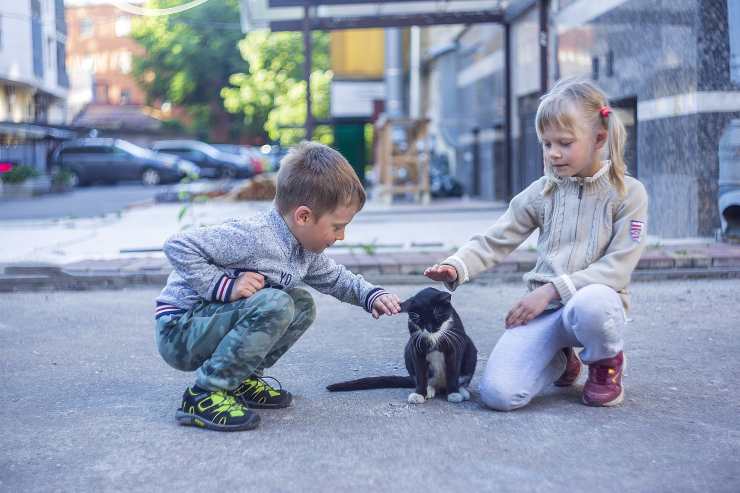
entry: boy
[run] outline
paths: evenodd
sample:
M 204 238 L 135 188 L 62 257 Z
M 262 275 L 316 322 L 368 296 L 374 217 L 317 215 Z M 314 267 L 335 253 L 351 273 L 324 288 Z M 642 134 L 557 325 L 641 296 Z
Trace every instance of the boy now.
M 365 307 L 376 318 L 401 312 L 398 297 L 370 284 L 321 252 L 344 237 L 344 230 L 365 203 L 365 192 L 354 171 L 341 154 L 321 144 L 305 141 L 290 151 L 281 163 L 274 206 L 269 211 L 248 220 L 230 220 L 221 225 L 197 229 L 175 235 L 165 243 L 164 252 L 175 268 L 157 300 L 156 317 L 156 335 L 159 352 L 168 364 L 179 370 L 196 372 L 196 384 L 185 390 L 176 418 L 180 423 L 222 431 L 248 430 L 257 426 L 261 418 L 248 408 L 283 408 L 290 405 L 292 397 L 289 392 L 269 386 L 261 377 L 263 369 L 271 367 L 298 339 L 315 319 L 315 304 L 309 292 L 296 286 L 301 281 L 342 301 Z

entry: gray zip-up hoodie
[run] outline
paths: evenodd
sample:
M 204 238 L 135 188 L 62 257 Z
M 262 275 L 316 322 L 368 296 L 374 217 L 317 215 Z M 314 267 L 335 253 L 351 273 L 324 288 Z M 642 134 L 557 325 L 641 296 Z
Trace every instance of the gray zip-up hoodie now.
M 374 300 L 387 292 L 369 283 L 361 276 L 353 273 L 323 253 L 310 252 L 301 246 L 275 207 L 250 219 L 234 219 L 219 225 L 194 229 L 174 235 L 164 244 L 164 252 L 174 268 L 157 300 L 156 317 L 183 313 L 202 300 L 217 302 L 228 302 L 237 277 L 243 272 L 256 271 L 265 276 L 265 286 L 283 289 L 294 287 L 301 281 L 323 293 L 331 295 L 342 301 L 363 307 L 370 313 Z

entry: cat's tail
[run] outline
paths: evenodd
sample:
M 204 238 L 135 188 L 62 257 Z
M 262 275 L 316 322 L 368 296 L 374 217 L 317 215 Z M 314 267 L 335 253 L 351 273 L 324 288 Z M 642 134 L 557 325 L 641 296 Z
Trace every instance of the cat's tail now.
M 385 388 L 414 388 L 416 385 L 414 379 L 409 376 L 379 376 L 377 377 L 370 377 L 349 381 L 332 384 L 326 387 L 328 391 L 346 391 L 365 390 Z

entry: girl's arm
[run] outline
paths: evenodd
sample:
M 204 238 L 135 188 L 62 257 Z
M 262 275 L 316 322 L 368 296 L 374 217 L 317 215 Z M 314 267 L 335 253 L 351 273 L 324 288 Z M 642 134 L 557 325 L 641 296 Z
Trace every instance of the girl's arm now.
M 644 187 L 641 183 L 635 180 L 628 191 L 617 212 L 613 227 L 612 239 L 604 255 L 585 269 L 557 277 L 552 281 L 562 300 L 563 304 L 567 303 L 577 290 L 589 284 L 604 284 L 618 291 L 623 289 L 629 284 L 631 275 L 637 264 L 646 244 L 647 225 L 648 198 Z
M 542 204 L 542 190 L 545 182 L 544 178 L 533 183 L 512 199 L 507 210 L 484 234 L 475 236 L 470 240 L 455 253 L 442 262 L 455 268 L 458 277 L 454 281 L 445 283 L 448 289 L 453 290 L 482 272 L 493 267 L 500 262 L 510 253 L 528 238 L 533 231 L 539 227 L 539 208 Z

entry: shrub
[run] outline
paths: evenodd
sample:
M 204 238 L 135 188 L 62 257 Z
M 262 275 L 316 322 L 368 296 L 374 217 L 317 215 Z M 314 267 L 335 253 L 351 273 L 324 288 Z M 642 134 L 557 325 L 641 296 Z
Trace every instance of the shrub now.
M 7 184 L 20 184 L 31 178 L 37 177 L 40 173 L 34 167 L 26 165 L 19 165 L 13 167 L 10 171 L 0 175 L 0 181 Z
M 69 185 L 72 178 L 72 174 L 68 169 L 60 168 L 54 172 L 51 177 L 51 181 L 53 185 L 64 186 Z

